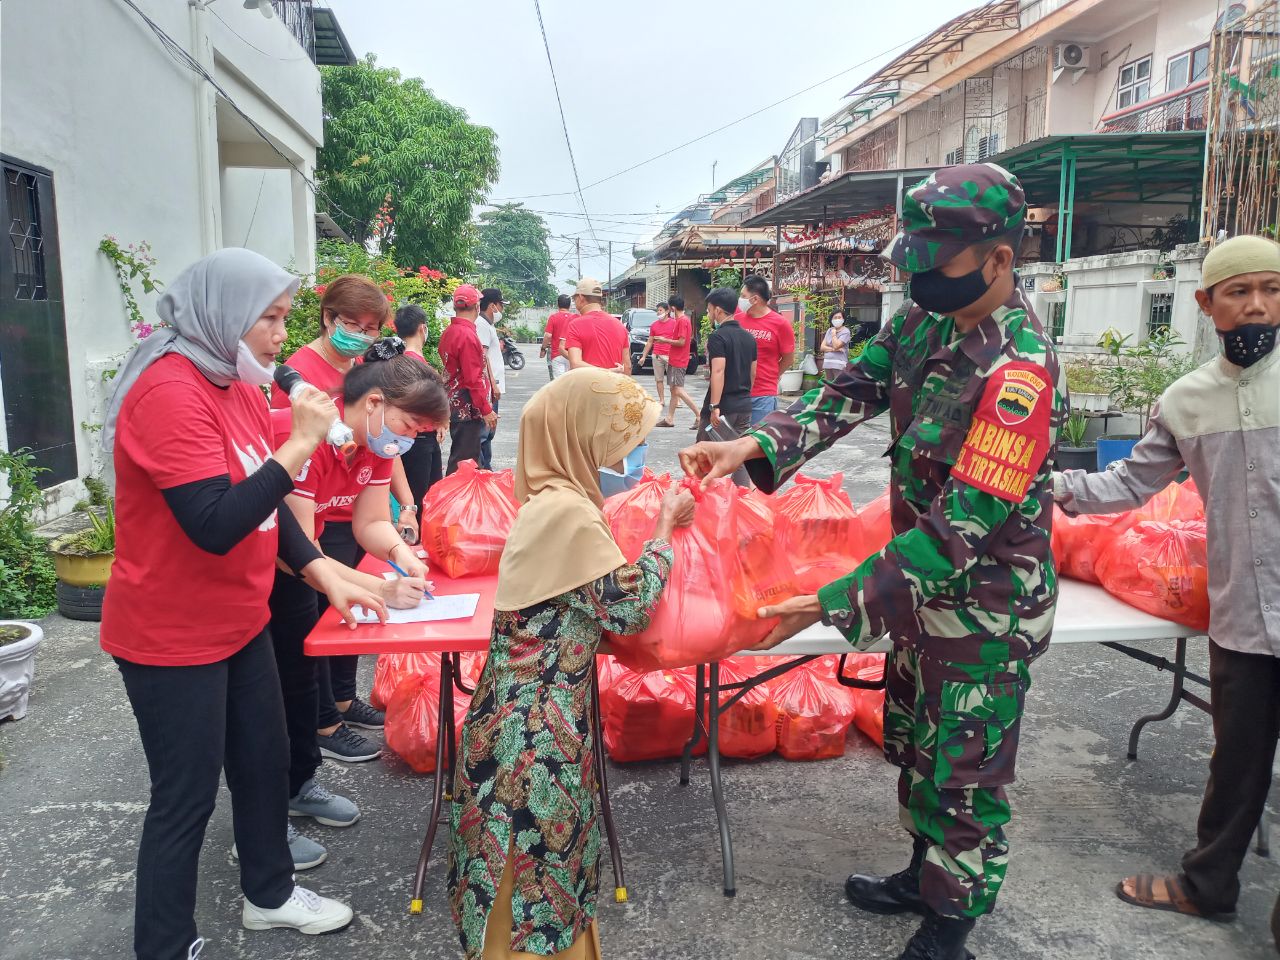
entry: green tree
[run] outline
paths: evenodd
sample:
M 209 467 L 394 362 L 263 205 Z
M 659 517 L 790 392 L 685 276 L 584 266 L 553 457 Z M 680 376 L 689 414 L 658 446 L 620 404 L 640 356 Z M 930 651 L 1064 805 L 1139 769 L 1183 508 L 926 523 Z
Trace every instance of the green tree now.
M 479 234 L 475 252 L 478 269 L 510 295 L 514 293 L 517 299 L 544 306 L 553 304 L 558 291 L 548 282 L 552 272 L 551 257 L 548 242 L 549 232 L 541 216 L 526 209 L 520 203 L 507 203 L 480 215 Z
M 353 67 L 322 67 L 325 143 L 317 157 L 317 174 L 323 189 L 337 206 L 330 214 L 360 244 L 376 239 L 387 253 L 393 244 L 396 260 L 402 267 L 430 266 L 453 275 L 469 271 L 475 235 L 471 220 L 473 206 L 483 201 L 486 191 L 498 180 L 499 160 L 495 131 L 469 122 L 465 112 L 435 97 L 419 78 L 403 78 L 396 69 L 379 67 L 371 53 Z M 393 219 L 389 230 L 379 215 L 385 203 Z

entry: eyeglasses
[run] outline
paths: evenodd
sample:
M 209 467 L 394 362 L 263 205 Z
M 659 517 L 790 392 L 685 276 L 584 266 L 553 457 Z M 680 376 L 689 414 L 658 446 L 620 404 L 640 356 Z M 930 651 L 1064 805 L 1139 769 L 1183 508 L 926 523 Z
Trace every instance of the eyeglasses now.
M 339 315 L 335 315 L 335 322 L 350 333 L 362 335 L 376 338 L 381 333 L 381 326 L 374 321 L 373 326 L 360 324 L 355 321 L 350 320 Z

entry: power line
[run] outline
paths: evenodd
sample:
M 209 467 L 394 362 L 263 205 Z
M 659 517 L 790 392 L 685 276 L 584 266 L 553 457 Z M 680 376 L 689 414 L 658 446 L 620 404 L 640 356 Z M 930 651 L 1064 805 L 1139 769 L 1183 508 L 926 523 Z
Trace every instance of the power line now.
M 565 141 L 577 190 L 577 196 L 589 226 L 591 226 L 590 218 L 583 195 L 583 191 L 567 127 L 564 111 L 546 31 L 541 12 L 539 0 L 534 0 L 535 9 L 543 41 L 558 107 Z M 592 233 L 594 239 L 594 227 Z

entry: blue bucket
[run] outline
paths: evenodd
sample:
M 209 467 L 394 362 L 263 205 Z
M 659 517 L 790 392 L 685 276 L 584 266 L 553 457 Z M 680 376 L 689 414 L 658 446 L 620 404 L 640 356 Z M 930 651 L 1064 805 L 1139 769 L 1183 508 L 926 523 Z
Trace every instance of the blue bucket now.
M 1097 466 L 1099 471 L 1105 470 L 1113 462 L 1128 458 L 1132 452 L 1139 438 L 1112 438 L 1102 437 L 1097 440 Z

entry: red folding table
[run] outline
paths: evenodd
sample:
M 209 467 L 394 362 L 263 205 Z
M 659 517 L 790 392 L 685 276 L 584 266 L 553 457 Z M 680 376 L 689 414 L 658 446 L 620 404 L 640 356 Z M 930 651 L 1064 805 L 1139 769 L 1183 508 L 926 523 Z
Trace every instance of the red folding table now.
M 305 642 L 305 653 L 314 656 L 374 654 L 440 653 L 439 711 L 435 769 L 429 819 L 416 870 L 410 913 L 422 913 L 422 894 L 429 857 L 438 825 L 443 817 L 443 804 L 452 800 L 451 791 L 445 789 L 445 770 L 452 776 L 456 763 L 456 738 L 453 697 L 455 688 L 469 697 L 473 691 L 463 684 L 456 656 L 461 653 L 488 651 L 491 636 L 498 576 L 494 575 L 453 579 L 433 570 L 430 574 L 437 595 L 480 594 L 477 609 L 471 619 L 403 624 L 362 624 L 351 630 L 332 607 L 326 611 Z M 622 860 L 609 800 L 599 701 L 598 674 L 593 665 L 590 721 L 596 743 L 595 768 L 598 779 L 603 818 L 615 877 L 615 901 L 624 903 L 627 899 Z M 390 570 L 390 565 L 367 556 L 359 568 L 377 577 Z

